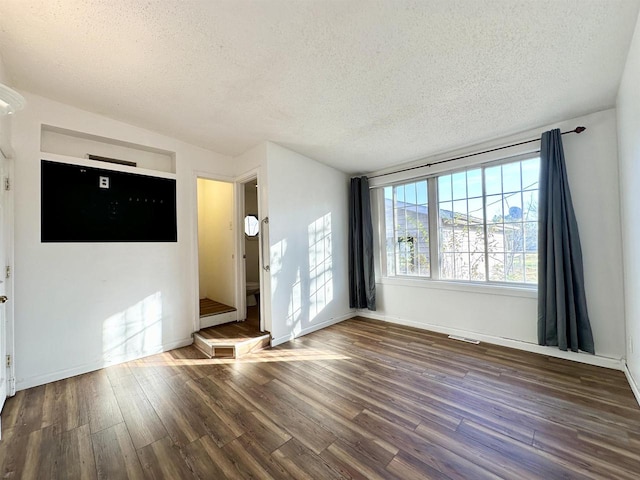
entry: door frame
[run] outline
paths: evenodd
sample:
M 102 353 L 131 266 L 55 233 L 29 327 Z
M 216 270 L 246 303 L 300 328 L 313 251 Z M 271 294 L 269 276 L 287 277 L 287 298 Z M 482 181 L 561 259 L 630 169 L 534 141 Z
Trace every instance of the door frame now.
M 199 286 L 199 252 L 198 231 L 199 227 L 198 222 L 198 190 L 197 183 L 198 179 L 217 181 L 231 184 L 233 188 L 232 215 L 232 219 L 237 219 L 237 184 L 234 178 L 229 176 L 214 174 L 206 171 L 194 170 L 192 174 L 192 204 L 194 207 L 192 210 L 192 226 L 191 231 L 193 232 L 192 241 L 192 285 L 193 291 L 192 308 L 193 313 L 192 328 L 194 333 L 200 330 L 200 316 L 199 311 L 200 307 Z M 237 241 L 233 241 L 233 248 L 234 282 L 237 286 L 237 280 L 239 275 L 238 266 L 238 248 Z M 235 306 L 237 314 L 241 311 L 238 309 L 239 301 L 239 293 L 236 285 L 235 292 Z M 232 227 L 232 235 L 237 238 L 236 232 L 239 230 L 237 220 Z M 235 321 L 240 320 L 237 315 Z
M 0 321 L 4 320 L 4 353 L 12 359 L 11 364 L 7 367 L 5 358 L 0 359 L 4 371 L 6 386 L 6 396 L 14 396 L 16 392 L 15 378 L 14 307 L 13 269 L 14 243 L 13 229 L 14 221 L 14 206 L 13 191 L 11 183 L 13 176 L 14 164 L 13 160 L 14 156 L 10 143 L 10 122 L 4 118 L 0 128 L 7 131 L 2 133 L 3 137 L 0 143 L 0 173 L 3 216 L 1 225 L 3 240 L 4 251 L 0 252 L 0 273 L 4 287 L 4 293 L 9 299 L 4 305 L 4 319 L 0 314 Z M 6 398 L 0 399 L 0 411 L 4 403 Z M 6 268 L 10 268 L 11 272 L 7 278 Z
M 238 276 L 237 289 L 241 294 L 242 298 L 239 305 L 242 305 L 243 312 L 246 312 L 246 284 L 245 253 L 244 212 L 245 207 L 244 188 L 245 184 L 254 180 L 257 182 L 258 190 L 257 194 L 258 212 L 257 212 L 260 223 L 259 235 L 258 239 L 259 243 L 259 253 L 258 257 L 259 261 L 260 307 L 260 331 L 264 331 L 268 329 L 267 320 L 267 310 L 268 306 L 266 290 L 265 274 L 263 260 L 263 222 L 262 222 L 264 210 L 262 202 L 262 188 L 260 171 L 259 167 L 246 172 L 235 179 L 237 187 L 236 204 L 237 215 L 236 220 L 238 225 L 236 241 L 238 250 L 237 263 Z

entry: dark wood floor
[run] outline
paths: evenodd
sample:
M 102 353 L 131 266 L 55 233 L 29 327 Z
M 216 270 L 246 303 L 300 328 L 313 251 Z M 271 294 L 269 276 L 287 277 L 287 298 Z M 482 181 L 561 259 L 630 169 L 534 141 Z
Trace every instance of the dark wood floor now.
M 199 300 L 200 317 L 214 315 L 236 311 L 235 307 L 231 306 L 212 300 L 208 298 L 204 298 Z
M 0 445 L 0 474 L 4 478 L 81 478 L 322 479 L 326 478 L 543 479 L 567 478 L 638 479 L 640 468 L 640 411 L 622 373 L 483 344 L 477 346 L 450 340 L 438 334 L 362 319 L 352 319 L 278 347 L 236 360 L 204 359 L 192 346 L 24 391 L 7 401 L 2 417 L 4 439 Z
M 199 332 L 203 337 L 213 339 L 231 339 L 238 340 L 259 337 L 266 333 L 260 331 L 259 306 L 247 307 L 247 316 L 246 320 L 239 322 L 231 322 L 217 326 L 209 327 L 200 330 Z

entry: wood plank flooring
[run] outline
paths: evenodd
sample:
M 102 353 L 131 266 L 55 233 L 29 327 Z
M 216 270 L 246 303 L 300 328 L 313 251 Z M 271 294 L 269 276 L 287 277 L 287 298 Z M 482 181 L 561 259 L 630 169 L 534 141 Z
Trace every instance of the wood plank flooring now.
M 260 332 L 259 306 L 247 307 L 247 317 L 245 321 L 237 322 L 230 322 L 225 324 L 209 327 L 199 330 L 199 334 L 205 338 L 216 339 L 232 339 L 243 340 L 249 338 L 254 338 L 262 336 L 267 332 Z
M 640 471 L 640 410 L 622 373 L 485 344 L 472 345 L 451 340 L 442 335 L 356 317 L 284 345 L 235 360 L 205 358 L 191 346 L 20 392 L 8 400 L 2 415 L 3 439 L 0 443 L 0 477 L 40 478 L 294 479 L 556 479 L 638 479 Z
M 199 300 L 200 317 L 220 314 L 224 313 L 233 312 L 236 310 L 233 306 L 229 306 L 219 302 L 212 300 L 208 298 L 204 298 Z

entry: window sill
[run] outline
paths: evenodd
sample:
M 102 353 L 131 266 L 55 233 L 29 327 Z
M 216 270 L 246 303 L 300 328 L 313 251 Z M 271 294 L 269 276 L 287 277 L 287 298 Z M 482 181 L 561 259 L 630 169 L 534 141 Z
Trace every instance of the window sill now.
M 529 298 L 538 298 L 537 287 L 510 286 L 490 284 L 479 284 L 453 281 L 435 280 L 424 278 L 398 277 L 383 277 L 376 282 L 383 285 L 405 286 L 459 291 L 480 294 L 487 294 L 518 297 Z

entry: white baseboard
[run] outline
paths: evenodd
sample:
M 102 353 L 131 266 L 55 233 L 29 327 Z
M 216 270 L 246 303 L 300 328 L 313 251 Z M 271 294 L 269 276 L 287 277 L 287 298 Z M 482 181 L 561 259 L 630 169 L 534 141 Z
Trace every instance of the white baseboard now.
M 272 347 L 285 343 L 299 337 L 327 327 L 351 318 L 352 318 L 358 314 L 354 310 L 348 313 L 328 320 L 323 322 L 306 327 L 296 334 L 292 332 L 291 334 L 272 339 L 271 344 Z
M 221 325 L 226 323 L 233 322 L 238 320 L 238 311 L 229 312 L 201 317 L 199 323 L 201 329 L 213 326 Z
M 640 405 L 640 389 L 633 376 L 628 368 L 628 367 L 625 361 L 624 366 L 624 372 L 633 393 L 639 405 Z
M 608 368 L 621 371 L 624 371 L 624 363 L 623 359 L 593 355 L 586 353 L 566 352 L 554 347 L 548 347 L 518 340 L 499 337 L 443 326 L 419 322 L 383 315 L 366 310 L 360 310 L 356 313 L 359 316 L 422 329 L 449 335 L 456 335 L 474 339 L 491 344 L 517 349 L 542 355 L 574 361 L 586 364 Z
M 142 352 L 114 358 L 114 359 L 93 362 L 54 372 L 27 378 L 17 379 L 16 386 L 17 391 L 22 390 L 86 373 L 110 366 L 142 358 L 160 353 L 193 344 L 193 338 L 189 337 L 152 348 L 146 349 Z

